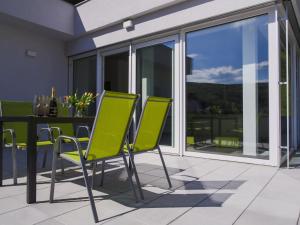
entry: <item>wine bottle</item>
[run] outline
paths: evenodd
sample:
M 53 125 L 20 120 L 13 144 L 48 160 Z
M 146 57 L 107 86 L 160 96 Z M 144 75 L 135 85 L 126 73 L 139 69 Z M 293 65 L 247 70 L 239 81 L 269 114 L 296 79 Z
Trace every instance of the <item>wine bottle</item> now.
M 51 97 L 49 105 L 49 112 L 48 116 L 52 117 L 56 117 L 57 115 L 58 110 L 57 109 L 57 105 L 56 94 L 55 89 L 53 86 L 51 92 Z

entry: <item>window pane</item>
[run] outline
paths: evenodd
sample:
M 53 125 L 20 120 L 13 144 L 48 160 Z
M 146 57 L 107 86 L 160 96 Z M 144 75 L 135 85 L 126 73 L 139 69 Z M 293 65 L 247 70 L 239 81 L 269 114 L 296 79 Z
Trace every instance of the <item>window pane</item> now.
M 141 93 L 142 103 L 146 100 L 147 96 L 170 97 L 169 98 L 173 96 L 172 92 L 173 84 L 173 63 L 174 45 L 175 45 L 174 41 L 170 41 L 165 43 L 143 48 L 137 50 L 136 55 L 136 68 L 137 76 L 136 81 L 137 93 Z M 165 126 L 162 136 L 160 144 L 172 146 L 173 144 L 173 115 L 172 117 L 173 110 L 170 110 Z M 141 110 L 141 103 L 139 107 L 139 113 Z
M 188 33 L 186 39 L 186 132 L 187 151 L 194 151 L 252 157 L 265 159 L 269 159 L 269 102 L 268 59 L 268 16 L 262 16 L 214 27 Z
M 78 59 L 73 61 L 73 90 L 74 94 L 77 91 L 80 95 L 84 93 L 85 92 L 89 92 L 96 93 L 96 55 L 88 57 Z M 89 108 L 88 113 L 88 115 L 95 115 L 96 111 L 96 103 L 92 103 Z
M 105 56 L 104 61 L 104 89 L 110 91 L 128 92 L 128 79 L 129 59 L 129 51 L 107 56 Z

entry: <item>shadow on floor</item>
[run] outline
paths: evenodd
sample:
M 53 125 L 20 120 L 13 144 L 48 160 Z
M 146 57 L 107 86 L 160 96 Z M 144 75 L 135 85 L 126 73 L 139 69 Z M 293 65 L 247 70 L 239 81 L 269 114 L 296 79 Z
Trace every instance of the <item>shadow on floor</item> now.
M 103 187 L 99 186 L 101 174 L 97 174 L 94 179 L 94 186 L 93 190 L 98 191 L 102 194 L 98 196 L 97 194 L 94 196 L 96 201 L 107 199 L 111 199 L 126 206 L 134 208 L 153 208 L 186 207 L 195 207 L 201 201 L 205 200 L 205 207 L 221 207 L 224 202 L 233 194 L 231 193 L 215 193 L 214 198 L 210 198 L 211 193 L 193 193 L 198 190 L 203 191 L 211 190 L 213 192 L 221 188 L 227 190 L 237 190 L 245 181 L 241 180 L 229 181 L 231 180 L 215 181 L 202 181 L 198 180 L 190 181 L 183 181 L 170 178 L 173 186 L 170 190 L 168 186 L 166 178 L 152 176 L 142 173 L 138 173 L 143 187 L 143 192 L 145 196 L 145 200 L 141 203 L 137 204 L 131 190 L 126 172 L 124 168 L 118 168 L 113 170 L 105 172 L 104 184 Z M 88 197 L 80 197 L 78 198 L 55 199 L 56 202 L 88 201 Z M 78 178 L 74 177 L 70 182 L 74 183 L 81 186 L 85 186 L 84 180 L 82 177 Z M 162 191 L 157 193 L 150 191 L 148 187 L 154 187 L 159 189 Z M 79 174 L 77 171 L 73 172 L 75 173 L 69 172 L 75 176 Z M 169 168 L 168 171 L 176 171 L 176 168 Z M 171 192 L 177 188 L 178 192 Z M 162 200 L 153 201 L 161 198 Z M 136 187 L 136 183 L 133 177 L 133 179 Z M 179 191 L 185 191 L 181 194 Z M 162 167 L 158 168 L 163 171 Z M 88 194 L 83 192 L 83 195 Z M 89 177 L 89 178 L 91 182 L 91 177 Z M 189 190 L 192 193 L 188 193 Z

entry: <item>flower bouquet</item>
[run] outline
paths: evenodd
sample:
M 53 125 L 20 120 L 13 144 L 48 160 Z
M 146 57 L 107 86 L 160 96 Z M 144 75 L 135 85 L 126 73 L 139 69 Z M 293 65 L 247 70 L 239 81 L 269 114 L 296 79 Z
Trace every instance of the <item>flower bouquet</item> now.
M 73 95 L 65 96 L 63 101 L 63 105 L 69 108 L 71 108 L 75 109 L 75 116 L 77 117 L 81 117 L 85 115 L 90 104 L 93 103 L 98 95 L 99 94 L 94 95 L 93 93 L 89 92 L 85 92 L 83 95 L 79 96 L 77 92 L 77 90 Z

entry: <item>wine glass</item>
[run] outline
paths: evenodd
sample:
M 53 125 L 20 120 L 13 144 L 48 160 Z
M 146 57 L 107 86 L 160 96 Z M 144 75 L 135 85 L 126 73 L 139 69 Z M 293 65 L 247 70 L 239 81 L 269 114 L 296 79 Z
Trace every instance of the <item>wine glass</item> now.
M 50 97 L 48 96 L 44 96 L 44 104 L 43 102 L 44 108 L 44 116 L 48 116 L 49 115 L 49 111 L 50 107 L 49 108 L 50 104 Z
M 32 111 L 33 115 L 37 115 L 37 103 L 38 105 L 37 99 L 38 101 L 38 96 L 36 95 L 35 94 L 33 100 Z

